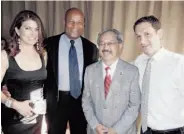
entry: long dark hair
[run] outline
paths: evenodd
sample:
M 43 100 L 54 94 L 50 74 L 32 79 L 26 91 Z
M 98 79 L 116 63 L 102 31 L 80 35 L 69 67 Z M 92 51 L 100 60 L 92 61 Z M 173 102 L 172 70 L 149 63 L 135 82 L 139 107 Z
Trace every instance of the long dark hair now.
M 38 32 L 38 41 L 34 46 L 37 52 L 41 55 L 43 54 L 43 42 L 45 35 L 43 25 L 41 20 L 37 14 L 32 11 L 28 10 L 22 10 L 24 11 L 20 11 L 16 16 L 13 22 L 9 31 L 11 37 L 9 41 L 8 39 L 8 46 L 6 50 L 9 55 L 10 56 L 14 56 L 18 54 L 20 52 L 18 40 L 19 40 L 19 37 L 16 32 L 15 29 L 16 28 L 20 29 L 20 28 L 22 25 L 24 21 L 28 20 L 32 20 L 36 22 L 38 26 L 39 31 Z
M 3 37 L 1 37 L 1 50 L 5 50 L 7 47 L 7 40 Z

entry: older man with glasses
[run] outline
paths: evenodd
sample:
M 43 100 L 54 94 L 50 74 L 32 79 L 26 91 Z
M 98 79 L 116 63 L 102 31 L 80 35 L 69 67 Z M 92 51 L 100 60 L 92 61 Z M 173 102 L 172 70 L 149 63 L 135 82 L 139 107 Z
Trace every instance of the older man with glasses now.
M 99 52 L 101 60 L 87 67 L 86 69 L 84 81 L 84 90 L 82 100 L 82 105 L 84 113 L 88 123 L 88 134 L 136 134 L 136 119 L 137 118 L 140 105 L 140 97 L 139 80 L 139 76 L 138 69 L 134 66 L 120 59 L 120 55 L 122 51 L 123 47 L 123 41 L 121 33 L 115 29 L 110 29 L 103 31 L 99 34 L 98 38 Z

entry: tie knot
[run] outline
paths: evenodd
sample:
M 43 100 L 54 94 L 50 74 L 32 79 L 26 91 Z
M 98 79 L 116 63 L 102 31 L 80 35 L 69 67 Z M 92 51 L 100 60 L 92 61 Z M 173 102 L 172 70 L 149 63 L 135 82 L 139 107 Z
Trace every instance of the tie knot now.
M 153 58 L 149 58 L 147 61 L 147 64 L 150 64 L 153 60 Z
M 106 72 L 107 73 L 110 68 L 109 66 L 105 68 Z
M 75 42 L 74 40 L 70 40 L 71 46 L 73 46 Z

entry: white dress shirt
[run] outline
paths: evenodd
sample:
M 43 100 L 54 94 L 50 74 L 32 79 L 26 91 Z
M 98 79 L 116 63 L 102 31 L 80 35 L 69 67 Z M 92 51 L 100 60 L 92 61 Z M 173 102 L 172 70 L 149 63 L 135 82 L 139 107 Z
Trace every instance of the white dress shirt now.
M 182 55 L 177 54 L 164 49 L 165 48 L 161 48 L 152 58 L 151 67 L 150 86 L 149 90 L 148 109 L 148 127 L 158 130 L 163 130 L 172 129 L 184 126 L 184 56 Z M 140 75 L 139 84 L 140 82 L 140 87 L 142 87 L 142 81 L 147 61 L 149 57 L 144 54 L 142 54 L 136 59 L 134 64 L 138 67 Z
M 108 71 L 108 75 L 109 73 L 111 77 L 111 81 L 112 80 L 114 73 L 118 62 L 118 58 L 114 63 L 109 66 L 110 68 Z M 103 79 L 105 79 L 106 73 L 106 72 L 105 68 L 108 67 L 104 62 L 102 62 L 103 66 Z

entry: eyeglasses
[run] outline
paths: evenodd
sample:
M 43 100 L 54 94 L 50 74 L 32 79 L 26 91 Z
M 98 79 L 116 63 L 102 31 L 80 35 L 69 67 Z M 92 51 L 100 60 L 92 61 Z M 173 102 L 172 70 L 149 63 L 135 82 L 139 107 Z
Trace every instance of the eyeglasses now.
M 117 42 L 111 42 L 103 43 L 105 42 L 101 42 L 100 41 L 99 46 L 105 46 L 106 45 L 108 46 L 112 46 L 119 43 Z

